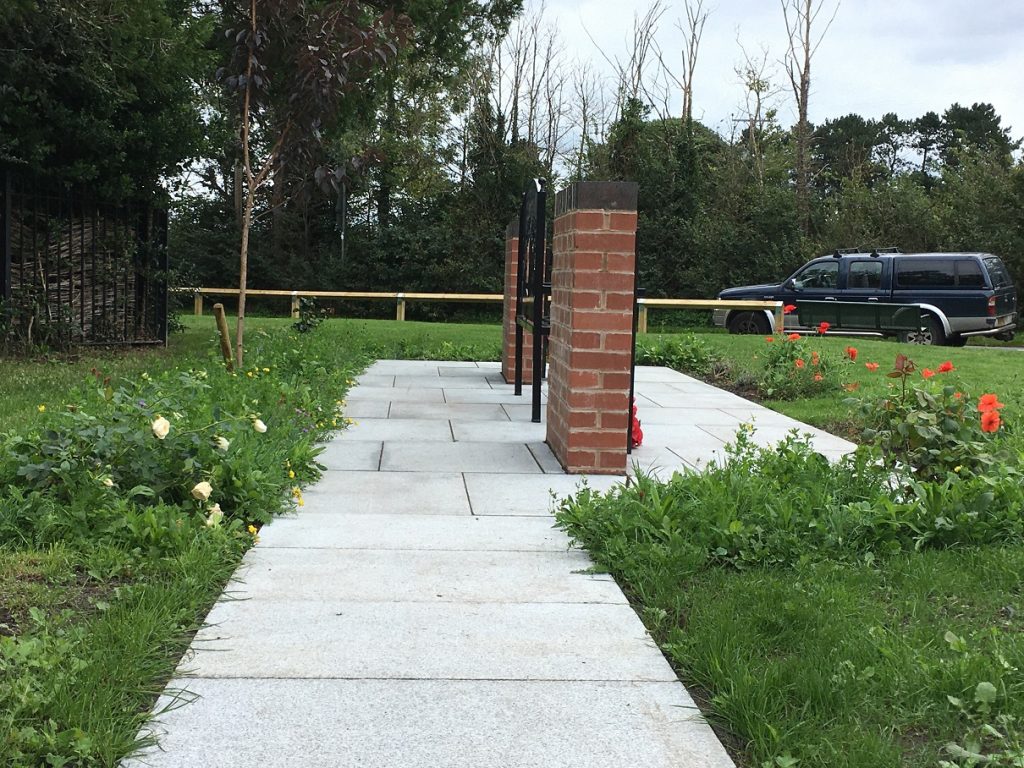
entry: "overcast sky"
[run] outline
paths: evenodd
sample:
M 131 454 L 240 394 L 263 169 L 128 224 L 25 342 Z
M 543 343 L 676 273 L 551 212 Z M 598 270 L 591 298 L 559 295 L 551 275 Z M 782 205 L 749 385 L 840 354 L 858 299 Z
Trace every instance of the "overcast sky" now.
M 817 123 L 852 112 L 874 119 L 893 111 L 903 118 L 914 118 L 930 110 L 940 113 L 955 101 L 967 106 L 975 102 L 991 102 L 1014 138 L 1024 137 L 1024 0 L 843 0 L 812 65 L 811 121 Z M 743 102 L 743 89 L 734 70 L 743 58 L 737 40 L 754 56 L 767 46 L 771 63 L 781 60 L 785 50 L 785 27 L 779 0 L 704 0 L 711 13 L 705 26 L 695 78 L 694 117 L 727 134 Z M 595 48 L 595 42 L 610 56 L 625 57 L 635 14 L 643 15 L 651 3 L 646 0 L 547 0 L 546 18 L 556 23 L 570 58 L 589 59 L 599 68 L 611 70 Z M 670 8 L 662 18 L 658 40 L 667 60 L 678 69 L 682 36 L 676 28 L 676 20 L 685 16 L 683 0 L 666 0 Z M 786 128 L 796 120 L 788 87 L 779 100 L 779 118 Z M 789 85 L 780 65 L 771 80 L 779 86 Z M 836 0 L 825 0 L 827 10 L 820 19 L 827 20 Z

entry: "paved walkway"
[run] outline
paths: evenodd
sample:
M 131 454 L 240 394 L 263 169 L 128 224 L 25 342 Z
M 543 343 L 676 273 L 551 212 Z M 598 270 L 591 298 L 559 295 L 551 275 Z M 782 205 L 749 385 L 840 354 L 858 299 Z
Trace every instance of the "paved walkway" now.
M 552 527 L 551 494 L 569 494 L 580 480 L 563 474 L 544 442 L 544 426 L 530 423 L 528 399 L 515 397 L 492 364 L 379 361 L 349 393 L 347 414 L 359 422 L 328 445 L 321 459 L 328 468 L 320 482 L 306 491 L 303 512 L 270 524 L 194 641 L 169 689 L 186 689 L 196 700 L 160 716 L 160 746 L 127 765 L 184 768 L 374 768 L 622 768 L 726 768 L 733 765 L 618 588 L 608 576 L 587 574 L 589 560 Z M 774 441 L 799 423 L 667 369 L 638 368 L 638 404 L 647 440 L 632 459 L 663 474 L 716 457 L 741 422 L 755 420 L 758 440 Z M 836 455 L 853 446 L 807 427 L 824 453 Z M 622 478 L 595 477 L 588 484 L 602 490 Z

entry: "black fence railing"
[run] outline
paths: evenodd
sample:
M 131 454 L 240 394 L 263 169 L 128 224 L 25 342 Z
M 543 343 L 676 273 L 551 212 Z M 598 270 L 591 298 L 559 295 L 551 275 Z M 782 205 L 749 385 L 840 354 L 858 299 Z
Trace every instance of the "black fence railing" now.
M 0 294 L 5 332 L 28 344 L 41 343 L 125 345 L 167 343 L 167 211 L 148 204 L 111 205 L 92 197 L 89 192 L 7 169 L 0 169 Z
M 534 423 L 541 422 L 541 391 L 544 374 L 548 338 L 550 330 L 551 263 L 546 245 L 546 183 L 544 179 L 533 179 L 524 193 L 520 213 L 517 276 L 515 358 L 515 395 L 522 395 L 522 383 L 524 332 L 532 333 L 532 403 L 531 418 Z

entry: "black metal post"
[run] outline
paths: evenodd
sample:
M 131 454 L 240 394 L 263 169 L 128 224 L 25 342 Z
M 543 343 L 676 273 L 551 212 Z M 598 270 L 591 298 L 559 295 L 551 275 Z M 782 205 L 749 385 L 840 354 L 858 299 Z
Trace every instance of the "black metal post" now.
M 0 265 L 0 298 L 7 302 L 11 299 L 12 289 L 11 283 L 12 277 L 12 258 L 11 249 L 12 227 L 12 184 L 10 172 L 5 170 L 2 173 L 2 209 L 0 209 L 0 249 L 2 249 L 2 265 Z
M 533 365 L 532 422 L 538 424 L 541 420 L 541 394 L 544 360 L 544 318 L 546 305 L 544 285 L 546 257 L 545 237 L 546 233 L 545 210 L 546 195 L 545 180 L 539 178 L 536 182 L 536 192 L 535 231 L 532 235 L 534 251 L 532 255 L 535 267 L 531 270 L 533 305 L 533 337 L 532 341 Z
M 515 323 L 515 358 L 514 393 L 517 397 L 522 395 L 522 380 L 524 331 L 519 319 L 523 311 L 522 306 L 525 293 L 525 279 L 526 251 L 530 236 L 527 229 L 527 216 L 528 192 L 524 192 L 520 208 L 519 231 L 519 238 L 517 244 L 517 267 L 516 286 Z

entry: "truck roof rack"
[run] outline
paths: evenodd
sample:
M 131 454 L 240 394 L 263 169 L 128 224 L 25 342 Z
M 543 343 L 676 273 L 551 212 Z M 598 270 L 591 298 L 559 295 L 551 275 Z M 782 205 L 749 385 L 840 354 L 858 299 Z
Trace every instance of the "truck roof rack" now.
M 834 258 L 839 258 L 843 255 L 847 255 L 852 254 L 861 253 L 864 251 L 858 247 L 852 248 L 845 248 L 841 249 L 839 248 L 835 249 L 834 253 L 832 254 Z

